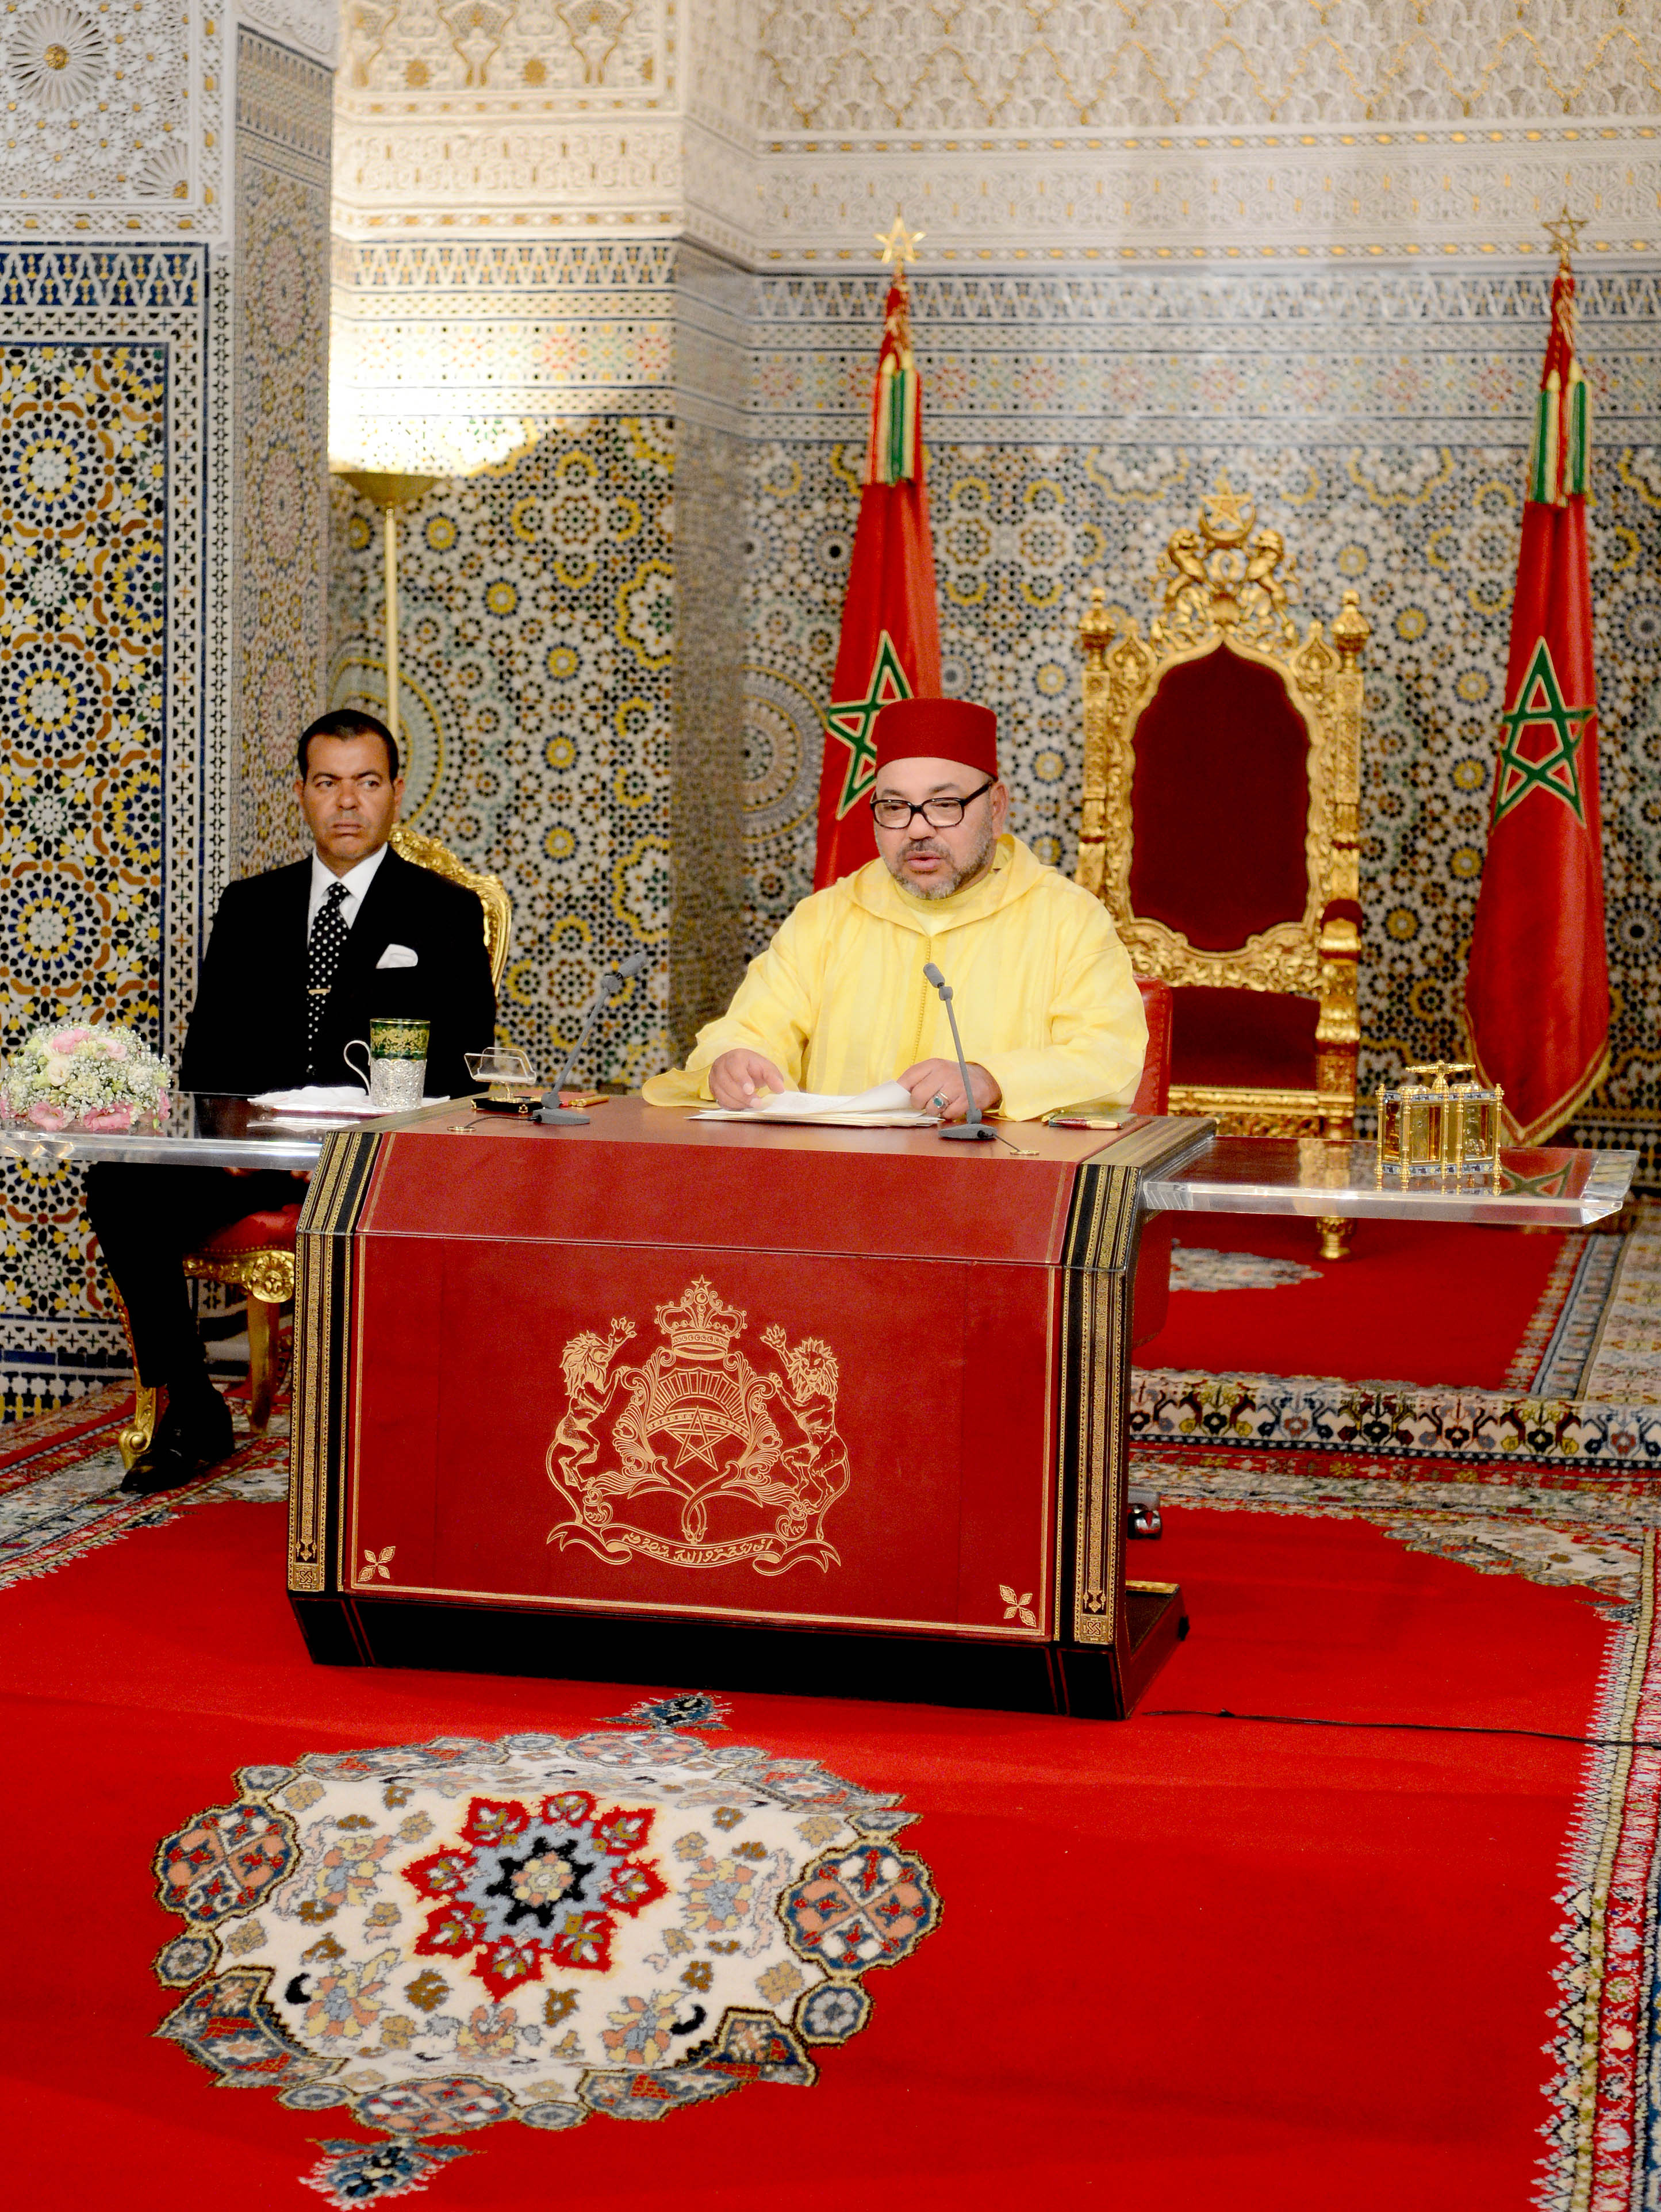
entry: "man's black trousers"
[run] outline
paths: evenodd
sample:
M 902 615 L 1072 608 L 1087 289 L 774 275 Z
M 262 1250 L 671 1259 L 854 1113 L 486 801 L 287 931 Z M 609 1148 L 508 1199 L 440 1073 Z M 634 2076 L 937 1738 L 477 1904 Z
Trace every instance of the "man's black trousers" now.
M 193 1382 L 204 1373 L 205 1358 L 194 1322 L 181 1261 L 217 1231 L 251 1213 L 286 1207 L 303 1198 L 306 1179 L 282 1171 L 260 1170 L 238 1175 L 216 1168 L 101 1164 L 88 1170 L 86 1190 L 87 1213 L 129 1314 L 140 1381 L 149 1388 Z

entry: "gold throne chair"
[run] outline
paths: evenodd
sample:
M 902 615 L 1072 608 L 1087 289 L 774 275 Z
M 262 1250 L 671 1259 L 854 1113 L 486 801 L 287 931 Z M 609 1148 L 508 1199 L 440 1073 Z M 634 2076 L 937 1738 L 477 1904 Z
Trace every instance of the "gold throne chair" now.
M 300 1209 L 297 1204 L 280 1210 L 252 1214 L 224 1228 L 183 1261 L 185 1277 L 239 1289 L 246 1296 L 250 1355 L 249 1426 L 262 1434 L 269 1424 L 278 1381 L 278 1310 L 294 1293 L 297 1224 Z M 470 870 L 444 844 L 400 824 L 389 841 L 399 856 L 463 885 L 479 897 L 493 985 L 500 988 L 512 938 L 512 912 L 510 896 L 500 877 Z M 124 1464 L 129 1468 L 151 1441 L 157 1413 L 157 1393 L 138 1382 L 135 1362 L 135 1405 L 132 1422 L 118 1437 Z
M 1106 902 L 1137 973 L 1163 978 L 1174 990 L 1170 1112 L 1216 1116 L 1222 1134 L 1349 1139 L 1354 1134 L 1359 1042 L 1357 978 L 1361 917 L 1358 877 L 1359 752 L 1363 699 L 1361 654 L 1372 631 L 1349 590 L 1328 633 L 1316 619 L 1300 639 L 1286 605 L 1294 569 L 1279 532 L 1257 528 L 1254 506 L 1234 494 L 1225 475 L 1202 506 L 1197 526 L 1176 532 L 1160 562 L 1161 604 L 1147 630 L 1108 610 L 1097 586 L 1081 626 L 1084 734 L 1082 810 L 1076 880 Z M 1323 1249 L 1336 1258 L 1343 1248 L 1338 1224 L 1323 1223 Z

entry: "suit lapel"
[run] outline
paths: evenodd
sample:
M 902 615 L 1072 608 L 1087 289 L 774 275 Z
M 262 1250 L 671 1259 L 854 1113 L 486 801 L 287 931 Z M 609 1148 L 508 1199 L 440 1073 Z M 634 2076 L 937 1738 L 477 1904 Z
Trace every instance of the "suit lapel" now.
M 292 1027 L 292 1049 L 303 1070 L 306 1054 L 306 1008 L 307 917 L 311 877 L 310 859 L 277 871 L 273 883 L 270 943 L 271 1004 L 282 1011 Z

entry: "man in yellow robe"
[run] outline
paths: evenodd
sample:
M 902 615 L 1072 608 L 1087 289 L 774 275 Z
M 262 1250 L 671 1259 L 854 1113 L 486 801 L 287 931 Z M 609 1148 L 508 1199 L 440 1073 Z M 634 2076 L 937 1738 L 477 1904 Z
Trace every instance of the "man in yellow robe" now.
M 684 1068 L 650 1079 L 644 1095 L 651 1104 L 750 1107 L 765 1091 L 855 1094 L 895 1078 L 907 1087 L 916 1109 L 961 1119 L 967 1103 L 945 1008 L 922 971 L 933 963 L 952 986 L 971 1085 L 982 1110 L 1022 1121 L 1088 1098 L 1129 1102 L 1137 1088 L 1147 1046 L 1146 1020 L 1129 960 L 1100 901 L 1037 860 L 1007 829 L 1009 799 L 997 771 L 995 714 L 969 702 L 915 698 L 890 703 L 876 720 L 876 765 L 870 798 L 879 858 L 800 902 L 748 970 L 726 1014 L 701 1029 Z

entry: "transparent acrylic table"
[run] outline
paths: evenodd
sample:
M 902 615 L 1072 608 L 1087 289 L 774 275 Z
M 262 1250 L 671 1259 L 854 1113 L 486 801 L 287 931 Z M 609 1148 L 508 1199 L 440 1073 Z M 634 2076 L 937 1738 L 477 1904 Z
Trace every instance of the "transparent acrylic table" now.
M 1394 1170 L 1378 1170 L 1373 1145 L 1320 1139 L 1282 1139 L 1219 1137 L 1175 1170 L 1150 1176 L 1142 1184 L 1141 1199 L 1146 1210 L 1385 1218 L 1575 1229 L 1585 1227 L 1618 1211 L 1630 1188 L 1639 1156 L 1634 1152 L 1543 1148 L 1501 1152 L 1499 1178 L 1402 1177 Z
M 1146 1177 L 1140 1188 L 1143 1210 L 1434 1220 L 1572 1229 L 1585 1227 L 1618 1211 L 1629 1189 L 1639 1157 L 1633 1152 L 1546 1148 L 1504 1152 L 1497 1188 L 1488 1176 L 1456 1182 L 1378 1174 L 1373 1145 L 1317 1139 L 1211 1138 L 1179 1167 Z M 354 1116 L 278 1116 L 239 1098 L 200 1094 L 179 1098 L 161 1130 L 107 1133 L 0 1123 L 0 1157 L 49 1165 L 115 1161 L 161 1164 L 280 1169 L 304 1173 L 315 1166 L 328 1132 L 361 1125 Z M 396 1117 L 397 1127 L 409 1126 L 413 1117 Z
M 329 1130 L 359 1126 L 354 1116 L 319 1116 L 311 1119 L 271 1114 L 243 1098 L 188 1093 L 176 1101 L 161 1127 L 114 1133 L 70 1128 L 54 1132 L 17 1122 L 0 1123 L 0 1157 L 45 1166 L 118 1162 L 161 1165 L 251 1168 L 306 1172 L 314 1167 Z

